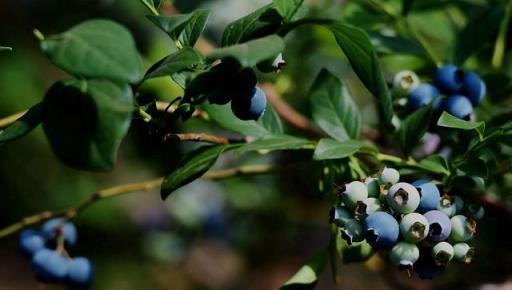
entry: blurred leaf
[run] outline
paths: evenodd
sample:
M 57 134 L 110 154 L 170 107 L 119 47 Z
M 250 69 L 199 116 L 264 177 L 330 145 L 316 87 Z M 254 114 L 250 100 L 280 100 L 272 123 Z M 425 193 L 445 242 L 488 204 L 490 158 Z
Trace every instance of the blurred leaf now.
M 192 15 L 180 36 L 181 43 L 185 46 L 193 47 L 201 35 L 206 26 L 210 13 L 208 10 L 202 9 L 198 9 L 193 12 Z
M 130 125 L 134 108 L 132 90 L 128 84 L 123 85 L 104 80 L 93 80 L 85 81 L 71 80 L 54 84 L 47 93 L 42 103 L 44 115 L 43 127 L 54 152 L 63 163 L 76 169 L 96 171 L 106 171 L 111 170 L 114 164 L 118 148 Z
M 417 55 L 424 56 L 426 52 L 420 44 L 415 41 L 405 38 L 397 36 L 387 36 L 375 31 L 369 31 L 368 34 L 375 49 L 377 53 L 386 54 L 400 54 Z
M 332 139 L 321 139 L 318 144 L 314 152 L 313 158 L 316 160 L 342 159 L 350 156 L 356 153 L 364 147 L 366 146 L 363 142 L 354 140 L 350 140 L 342 142 Z M 374 149 L 366 148 L 370 151 Z
M 61 34 L 57 35 L 51 36 L 41 41 L 41 48 L 49 57 L 54 64 L 78 78 L 105 78 L 116 81 L 135 83 L 141 79 L 142 73 L 142 64 L 132 36 L 126 28 L 110 20 L 89 20 L 82 23 Z
M 496 72 L 490 72 L 482 76 L 482 78 L 486 85 L 487 89 L 487 94 L 486 98 L 490 100 L 490 102 L 494 104 L 499 103 L 505 102 L 510 100 L 509 96 L 511 95 L 512 89 L 512 76 L 504 72 L 494 71 Z
M 456 39 L 453 59 L 455 64 L 462 65 L 466 60 L 469 57 L 479 49 L 493 40 L 499 28 L 504 15 L 504 11 L 503 7 L 491 6 L 480 15 L 479 17 L 471 18 L 471 22 L 458 34 Z
M 328 253 L 327 249 L 322 249 L 313 256 L 305 265 L 300 268 L 296 274 L 285 283 L 279 290 L 304 289 L 313 289 L 320 276 L 324 269 L 328 259 Z
M 432 104 L 418 110 L 407 116 L 405 120 L 401 123 L 400 128 L 398 133 L 399 137 L 400 145 L 403 151 L 408 156 L 424 135 L 426 132 L 429 126 L 433 111 L 433 107 Z
M 229 106 L 223 105 L 218 105 L 206 103 L 201 105 L 201 109 L 205 111 L 208 115 L 210 119 L 217 123 L 221 126 L 225 128 L 244 135 L 253 137 L 258 138 L 270 133 L 270 132 L 259 123 L 255 121 L 243 121 L 234 116 Z
M 13 48 L 9 47 L 0 46 L 0 51 L 12 51 L 12 49 Z
M 448 162 L 443 156 L 439 155 L 432 155 L 428 157 L 423 159 L 419 162 L 419 165 L 426 170 L 436 173 L 442 174 L 444 175 L 448 175 L 450 174 L 450 170 Z
M 26 135 L 42 122 L 43 118 L 42 105 L 38 104 L 28 110 L 23 116 L 18 119 L 12 124 L 0 132 L 0 145 L 8 141 L 15 140 L 22 137 Z
M 212 60 L 228 58 L 233 58 L 239 62 L 243 67 L 252 67 L 263 61 L 274 57 L 284 50 L 284 40 L 280 37 L 276 35 L 271 35 L 265 37 L 249 41 L 245 43 L 235 45 L 221 48 L 215 50 L 208 55 L 208 58 Z
M 402 15 L 406 16 L 407 15 L 414 5 L 415 0 L 402 0 Z
M 392 99 L 385 80 L 379 61 L 368 36 L 363 30 L 343 23 L 336 22 L 328 26 L 334 34 L 338 44 L 344 52 L 348 59 L 353 69 L 366 87 L 377 99 L 382 125 L 390 128 L 393 115 Z
M 191 48 L 184 48 L 164 58 L 152 66 L 145 75 L 144 79 L 147 79 L 164 76 L 170 76 L 173 74 L 189 69 L 194 66 L 203 63 L 203 58 L 195 49 Z
M 252 13 L 237 20 L 229 24 L 223 32 L 222 41 L 222 46 L 228 46 L 247 41 L 252 39 L 274 34 L 281 25 L 282 18 L 273 7 L 271 3 L 257 10 Z
M 278 12 L 285 20 L 291 20 L 300 8 L 301 7 L 304 0 L 273 0 L 273 6 Z
M 483 122 L 476 122 L 466 121 L 453 116 L 446 112 L 443 112 L 437 123 L 438 126 L 443 127 L 459 129 L 464 130 L 475 130 L 481 135 L 483 135 L 485 128 L 485 123 Z
M 256 151 L 263 150 L 268 151 L 283 150 L 313 149 L 314 143 L 312 141 L 305 139 L 287 135 L 267 135 L 255 141 L 242 146 L 235 151 L 238 152 Z
M 323 69 L 317 77 L 312 86 L 310 94 L 310 98 L 313 114 L 313 119 L 327 134 L 336 139 L 342 141 L 349 139 L 358 139 L 360 134 L 362 123 L 361 117 L 357 107 L 349 96 L 342 93 L 342 83 L 338 78 L 327 70 Z
M 259 121 L 264 128 L 269 132 L 273 134 L 277 134 L 278 135 L 283 133 L 283 126 L 281 120 L 279 116 L 275 111 L 270 104 L 269 105 L 268 103 L 263 116 Z
M 220 145 L 216 146 L 207 146 L 201 147 L 187 154 L 174 171 L 164 179 L 161 188 L 161 198 L 164 200 L 177 189 L 191 182 L 200 177 L 210 169 L 214 165 L 221 154 L 227 150 L 237 147 L 239 145 Z

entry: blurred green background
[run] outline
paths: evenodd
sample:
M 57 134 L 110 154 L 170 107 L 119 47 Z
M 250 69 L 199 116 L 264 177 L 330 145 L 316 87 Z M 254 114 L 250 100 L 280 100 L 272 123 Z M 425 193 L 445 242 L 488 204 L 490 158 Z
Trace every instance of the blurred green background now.
M 217 167 L 223 168 L 249 164 L 274 163 L 278 164 L 299 163 L 295 168 L 273 175 L 231 179 L 221 182 L 197 181 L 181 189 L 163 203 L 158 192 L 135 193 L 98 203 L 75 219 L 79 230 L 79 243 L 70 254 L 90 257 L 97 267 L 97 277 L 91 289 L 101 290 L 166 289 L 277 289 L 315 252 L 328 243 L 328 205 L 325 197 L 319 195 L 316 188 L 317 166 L 299 161 L 309 158 L 309 153 L 292 152 L 267 155 L 225 156 L 218 162 Z M 75 171 L 57 162 L 40 127 L 21 140 L 0 146 L 0 227 L 6 226 L 26 216 L 43 210 L 64 208 L 80 202 L 99 189 L 120 184 L 147 180 L 169 173 L 177 162 L 193 144 L 162 145 L 155 142 L 148 136 L 146 123 L 135 119 L 129 134 L 122 144 L 115 169 L 112 173 L 100 174 Z M 137 0 L 0 0 L 0 45 L 13 47 L 13 52 L 0 54 L 0 117 L 7 116 L 27 108 L 40 101 L 53 82 L 69 77 L 50 63 L 40 51 L 32 31 L 35 27 L 45 34 L 58 33 L 88 18 L 110 18 L 127 26 L 135 37 L 146 66 L 168 54 L 173 46 L 166 35 L 146 21 L 144 8 Z M 366 263 L 341 266 L 342 284 L 331 285 L 329 269 L 325 271 L 316 289 L 512 289 L 512 284 L 504 284 L 512 275 L 511 235 L 508 221 L 488 215 L 481 224 L 476 243 L 478 256 L 470 266 L 452 265 L 444 276 L 434 281 L 421 281 L 394 270 L 377 257 Z M 285 72 L 278 76 L 263 76 L 272 81 L 290 104 L 305 114 L 309 114 L 307 92 L 314 77 L 323 66 L 341 76 L 363 113 L 365 122 L 371 126 L 376 122 L 375 107 L 370 98 L 348 66 L 330 34 L 319 28 L 304 27 L 288 36 L 285 58 L 289 60 Z M 226 24 L 269 2 L 264 0 L 223 0 L 203 1 L 184 0 L 173 3 L 180 12 L 188 12 L 198 7 L 211 9 L 212 13 L 205 37 L 216 44 Z M 33 277 L 29 263 L 16 253 L 16 236 L 0 240 L 0 289 L 60 289 L 60 286 L 38 284 Z M 313 0 L 306 2 L 313 14 L 345 19 L 355 24 L 385 32 L 379 25 L 384 20 L 345 1 Z M 401 68 L 428 70 L 429 64 L 416 55 L 391 56 L 382 53 L 382 61 L 389 77 Z M 148 83 L 144 88 L 162 100 L 169 100 L 181 94 L 181 90 L 166 77 Z M 447 24 L 450 28 L 434 34 L 442 40 L 448 38 L 471 17 L 471 12 L 457 6 Z M 192 120 L 175 131 L 219 131 L 218 127 L 196 120 Z

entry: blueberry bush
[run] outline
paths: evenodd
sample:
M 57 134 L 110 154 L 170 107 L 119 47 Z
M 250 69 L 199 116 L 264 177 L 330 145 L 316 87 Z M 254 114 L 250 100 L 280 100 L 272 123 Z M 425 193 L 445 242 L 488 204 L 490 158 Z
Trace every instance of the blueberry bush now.
M 480 251 L 492 257 L 493 229 L 512 219 L 509 193 L 512 186 L 512 80 L 509 30 L 512 5 L 507 1 L 438 1 L 390 0 L 330 1 L 274 0 L 223 27 L 217 42 L 208 28 L 212 15 L 208 9 L 183 8 L 190 13 L 180 13 L 171 1 L 139 0 L 135 10 L 144 11 L 146 24 L 163 35 L 172 48 L 156 62 L 143 54 L 131 28 L 109 18 L 87 19 L 55 32 L 33 29 L 40 50 L 63 77 L 47 87 L 46 92 L 29 110 L 0 119 L 0 145 L 10 147 L 41 125 L 55 159 L 74 171 L 109 172 L 120 167 L 136 168 L 116 163 L 122 142 L 134 130 L 146 142 L 139 151 L 153 151 L 160 146 L 184 144 L 164 150 L 173 155 L 172 164 L 165 164 L 165 177 L 111 186 L 95 192 L 83 201 L 62 210 L 47 209 L 32 215 L 9 216 L 0 230 L 0 238 L 17 235 L 19 252 L 31 264 L 33 275 L 44 284 L 64 284 L 72 288 L 89 288 L 103 271 L 92 258 L 79 256 L 80 230 L 72 221 L 93 205 L 127 193 L 160 190 L 161 199 L 177 204 L 174 209 L 182 214 L 194 207 L 204 208 L 202 234 L 226 232 L 223 207 L 203 196 L 198 206 L 180 202 L 179 197 L 195 191 L 190 184 L 199 179 L 220 180 L 245 178 L 249 187 L 255 175 L 274 175 L 285 180 L 279 190 L 291 194 L 304 185 L 322 206 L 302 209 L 323 217 L 323 231 L 330 237 L 301 258 L 303 266 L 281 283 L 281 289 L 313 289 L 329 264 L 332 283 L 343 285 L 343 264 L 364 263 L 373 267 L 391 269 L 385 279 L 393 289 L 413 287 L 395 276 L 439 280 L 444 275 L 454 275 L 451 266 L 468 271 L 475 266 Z M 8 43 L 14 48 L 0 46 L 0 57 L 17 57 L 17 43 Z M 162 86 L 173 86 L 174 94 L 162 96 Z M 317 61 L 316 54 L 328 54 L 329 61 Z M 292 179 L 282 176 L 303 167 Z M 508 232 L 495 239 L 511 240 Z M 268 184 L 252 184 L 256 191 Z M 264 207 L 272 209 L 272 199 Z

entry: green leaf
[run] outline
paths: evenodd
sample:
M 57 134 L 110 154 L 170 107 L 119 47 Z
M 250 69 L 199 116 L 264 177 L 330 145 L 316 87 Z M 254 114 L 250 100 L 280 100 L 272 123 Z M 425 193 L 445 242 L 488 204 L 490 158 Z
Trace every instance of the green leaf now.
M 432 172 L 445 175 L 449 175 L 450 173 L 450 168 L 448 162 L 443 156 L 439 155 L 433 155 L 419 161 L 419 164 L 422 168 L 431 172 Z
M 318 252 L 304 265 L 297 271 L 295 275 L 288 280 L 279 290 L 304 289 L 313 289 L 320 276 L 324 269 L 327 263 L 328 259 L 328 253 L 327 249 L 323 249 Z
M 279 135 L 283 133 L 284 129 L 280 118 L 270 104 L 267 104 L 264 115 L 263 116 L 259 121 L 259 122 L 262 126 L 264 128 L 269 132 L 273 134 Z
M 408 156 L 424 135 L 428 129 L 432 116 L 433 110 L 433 106 L 429 105 L 418 110 L 407 116 L 405 120 L 401 123 L 399 131 L 399 137 L 400 145 L 403 151 Z
M 282 18 L 277 11 L 273 7 L 271 3 L 257 10 L 252 13 L 237 20 L 229 24 L 223 32 L 222 41 L 222 46 L 228 46 L 243 42 L 275 33 L 281 25 Z
M 413 0 L 402 0 L 402 15 L 406 16 L 413 7 L 415 1 Z
M 313 114 L 313 120 L 330 136 L 340 141 L 359 138 L 362 122 L 358 109 L 350 97 L 342 92 L 342 83 L 338 78 L 327 70 L 323 69 L 319 74 L 313 84 L 310 93 L 310 98 Z
M 134 83 L 140 80 L 142 76 L 142 64 L 132 36 L 126 28 L 110 20 L 91 20 L 82 23 L 61 34 L 57 35 L 51 36 L 41 41 L 41 48 L 49 57 L 54 64 L 78 78 L 104 78 L 117 81 Z
M 185 46 L 193 47 L 201 35 L 201 34 L 205 28 L 210 15 L 210 11 L 203 9 L 198 9 L 193 12 L 192 15 L 180 36 L 181 43 Z
M 483 134 L 485 130 L 485 123 L 483 122 L 476 122 L 466 121 L 458 118 L 446 112 L 443 112 L 437 123 L 438 126 L 443 127 L 458 129 L 465 130 L 475 130 L 479 135 L 483 135 Z
M 237 152 L 258 151 L 263 150 L 267 151 L 284 150 L 314 149 L 314 143 L 311 141 L 305 139 L 287 135 L 267 135 L 255 141 L 242 146 L 235 151 Z
M 368 36 L 364 30 L 339 22 L 335 22 L 327 26 L 333 33 L 338 44 L 344 52 L 348 59 L 354 71 L 366 87 L 377 99 L 380 116 L 384 126 L 390 127 L 393 114 L 392 99 L 385 80 L 379 61 Z
M 320 160 L 341 159 L 348 157 L 356 153 L 365 147 L 365 149 L 369 151 L 373 151 L 375 149 L 372 149 L 360 141 L 350 140 L 342 142 L 332 139 L 321 139 L 318 144 L 314 152 L 313 158 L 316 160 Z
M 176 73 L 178 73 L 191 68 L 196 65 L 203 63 L 203 58 L 195 49 L 191 48 L 184 48 L 164 58 L 152 66 L 145 75 L 144 79 L 147 79 L 164 76 L 170 76 Z
M 185 29 L 188 23 L 191 19 L 194 14 L 190 13 L 188 14 L 181 14 L 172 16 L 150 15 L 147 16 L 150 21 L 152 22 L 163 31 L 167 33 L 171 39 L 175 41 L 178 40 L 181 34 Z
M 284 19 L 288 21 L 291 20 L 303 4 L 304 0 L 273 0 L 273 6 L 277 11 Z
M 200 177 L 210 169 L 215 163 L 222 153 L 231 148 L 236 148 L 232 145 L 221 145 L 217 146 L 209 146 L 201 147 L 187 154 L 174 171 L 164 179 L 161 188 L 161 198 L 164 200 L 177 189 L 191 182 Z
M 501 21 L 504 16 L 504 11 L 503 7 L 490 7 L 477 17 L 472 18 L 471 22 L 457 35 L 456 39 L 453 59 L 455 64 L 463 64 L 466 60 L 469 57 L 491 41 L 499 29 Z
M 43 116 L 42 108 L 41 104 L 37 104 L 30 109 L 21 117 L 8 127 L 1 131 L 0 132 L 0 145 L 8 141 L 15 140 L 22 137 L 26 135 L 42 122 Z
M 274 57 L 284 50 L 284 40 L 280 37 L 276 35 L 271 35 L 265 37 L 249 41 L 245 43 L 235 45 L 217 49 L 212 52 L 207 57 L 212 60 L 228 58 L 233 58 L 239 62 L 243 67 L 252 67 L 263 61 Z
M 118 148 L 130 125 L 134 109 L 132 90 L 128 84 L 123 85 L 104 80 L 81 81 L 73 80 L 55 83 L 47 93 L 42 103 L 44 115 L 43 127 L 54 152 L 61 161 L 67 165 L 77 169 L 97 171 L 106 171 L 111 170 L 114 164 Z

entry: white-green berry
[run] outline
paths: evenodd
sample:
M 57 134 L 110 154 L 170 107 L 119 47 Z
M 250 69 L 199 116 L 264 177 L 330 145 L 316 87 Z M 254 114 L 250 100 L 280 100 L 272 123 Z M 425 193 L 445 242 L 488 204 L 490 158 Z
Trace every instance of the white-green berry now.
M 452 245 L 447 242 L 439 242 L 433 247 L 431 252 L 435 262 L 438 266 L 443 266 L 447 264 L 453 259 L 454 255 L 454 249 Z
M 392 249 L 390 253 L 390 261 L 400 269 L 405 269 L 412 270 L 414 264 L 419 258 L 420 252 L 417 246 L 414 244 L 403 242 L 398 242 Z
M 344 227 L 341 232 L 341 237 L 346 241 L 348 245 L 351 245 L 355 242 L 360 242 L 364 240 L 364 232 L 362 224 L 358 220 L 354 219 L 350 219 L 345 222 L 345 223 Z
M 368 198 L 363 201 L 363 202 L 359 204 L 363 206 L 361 207 L 364 207 L 364 214 L 368 215 L 377 211 L 381 211 L 382 210 L 382 206 L 380 200 L 372 197 L 373 198 Z
M 476 220 L 478 220 L 482 219 L 485 213 L 484 207 L 480 205 L 475 204 L 471 204 L 467 206 L 467 212 L 468 216 Z
M 471 263 L 472 260 L 474 256 L 474 248 L 470 246 L 466 243 L 458 243 L 453 246 L 454 250 L 454 258 L 458 261 L 459 261 L 463 262 L 467 264 Z
M 367 188 L 368 193 L 368 197 L 371 197 L 378 198 L 380 194 L 380 187 L 378 179 L 377 179 L 373 177 L 367 177 L 364 181 L 365 184 Z
M 355 208 L 358 202 L 361 202 L 367 198 L 368 198 L 368 191 L 364 183 L 358 181 L 354 181 L 345 185 L 344 191 L 341 194 L 341 200 L 345 206 L 352 209 Z
M 422 215 L 418 213 L 410 213 L 405 215 L 402 219 L 400 223 L 400 230 L 401 234 L 405 241 L 412 243 L 417 243 L 424 239 L 428 236 L 429 230 L 429 223 L 427 219 Z
M 467 218 L 466 216 L 461 215 L 457 215 L 451 218 L 452 229 L 450 237 L 452 241 L 459 242 L 465 242 L 473 238 L 476 231 L 476 221 L 472 219 Z
M 408 183 L 401 182 L 392 186 L 389 190 L 387 196 L 387 202 L 390 207 L 395 211 L 399 213 L 405 214 L 414 212 L 418 208 L 420 201 L 420 195 L 418 191 L 415 187 Z
M 332 221 L 335 224 L 339 227 L 343 227 L 345 225 L 346 221 L 352 218 L 352 215 L 346 208 L 342 207 L 336 207 L 334 210 L 334 216 Z
M 455 198 L 452 196 L 451 196 L 446 195 L 442 196 L 439 203 L 438 210 L 439 210 L 446 214 L 447 216 L 452 217 L 456 215 L 457 211 L 457 207 L 455 203 Z
M 456 213 L 457 214 L 461 213 L 464 206 L 464 201 L 460 196 L 456 195 L 453 196 L 454 202 Z
M 393 168 L 389 168 L 385 167 L 381 173 L 379 179 L 380 183 L 387 187 L 394 185 L 398 182 L 400 178 L 400 174 L 397 170 Z

